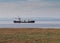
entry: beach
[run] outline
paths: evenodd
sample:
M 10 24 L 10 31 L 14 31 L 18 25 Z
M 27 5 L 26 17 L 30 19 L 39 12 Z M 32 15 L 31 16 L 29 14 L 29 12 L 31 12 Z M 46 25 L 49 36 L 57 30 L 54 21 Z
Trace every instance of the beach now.
M 60 43 L 60 28 L 0 28 L 0 43 Z

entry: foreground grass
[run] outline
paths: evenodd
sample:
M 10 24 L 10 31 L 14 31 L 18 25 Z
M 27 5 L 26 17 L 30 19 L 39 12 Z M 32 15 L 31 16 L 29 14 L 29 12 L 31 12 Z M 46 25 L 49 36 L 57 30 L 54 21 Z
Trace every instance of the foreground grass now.
M 0 29 L 0 43 L 60 43 L 60 29 Z

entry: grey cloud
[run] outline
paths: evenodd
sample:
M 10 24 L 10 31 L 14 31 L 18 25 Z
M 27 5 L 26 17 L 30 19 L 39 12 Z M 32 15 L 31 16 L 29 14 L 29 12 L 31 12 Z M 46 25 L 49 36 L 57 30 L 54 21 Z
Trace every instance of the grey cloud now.
M 54 8 L 57 7 L 60 5 L 60 3 L 55 2 L 57 3 L 45 2 L 24 2 L 20 3 L 21 2 L 17 3 L 0 3 L 0 17 L 9 17 L 22 16 L 35 16 L 39 17 L 37 16 L 46 17 L 52 16 L 50 17 L 57 17 L 55 16 L 60 17 L 59 14 L 60 16 L 60 8 Z

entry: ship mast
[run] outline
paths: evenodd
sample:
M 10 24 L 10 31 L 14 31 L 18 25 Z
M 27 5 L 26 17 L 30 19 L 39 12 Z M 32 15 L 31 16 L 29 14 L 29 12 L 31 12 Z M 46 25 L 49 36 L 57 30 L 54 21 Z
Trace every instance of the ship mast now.
M 21 21 L 21 18 L 18 18 L 19 21 Z

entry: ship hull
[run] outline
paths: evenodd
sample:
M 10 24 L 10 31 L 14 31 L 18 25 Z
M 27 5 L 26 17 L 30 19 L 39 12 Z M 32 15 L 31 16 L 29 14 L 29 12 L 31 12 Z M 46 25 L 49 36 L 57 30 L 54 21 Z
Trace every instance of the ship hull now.
M 29 22 L 23 21 L 25 22 L 19 21 L 12 21 L 15 23 L 35 23 L 35 21 L 27 21 Z

